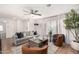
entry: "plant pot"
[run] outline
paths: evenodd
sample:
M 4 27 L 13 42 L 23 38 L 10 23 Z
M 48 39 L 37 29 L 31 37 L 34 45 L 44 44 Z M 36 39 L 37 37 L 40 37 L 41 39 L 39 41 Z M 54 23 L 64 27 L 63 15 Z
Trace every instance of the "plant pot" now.
M 71 47 L 75 50 L 79 51 L 79 43 L 77 42 L 72 41 L 71 43 Z

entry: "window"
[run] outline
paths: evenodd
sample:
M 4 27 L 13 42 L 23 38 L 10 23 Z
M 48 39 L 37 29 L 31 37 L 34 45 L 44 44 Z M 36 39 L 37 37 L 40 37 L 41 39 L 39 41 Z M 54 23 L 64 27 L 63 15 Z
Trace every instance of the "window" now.
M 0 25 L 0 31 L 3 31 L 3 27 L 4 26 Z

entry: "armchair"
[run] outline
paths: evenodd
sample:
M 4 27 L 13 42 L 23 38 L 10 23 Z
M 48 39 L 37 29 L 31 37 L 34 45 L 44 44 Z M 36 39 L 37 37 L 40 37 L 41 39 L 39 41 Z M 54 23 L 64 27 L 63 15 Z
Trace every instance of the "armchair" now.
M 48 45 L 46 45 L 40 48 L 38 47 L 28 47 L 28 44 L 27 47 L 25 43 L 22 47 L 22 53 L 25 54 L 47 54 Z
M 64 34 L 54 34 L 53 36 L 53 40 L 52 40 L 55 45 L 58 46 L 62 46 L 65 41 L 65 37 Z

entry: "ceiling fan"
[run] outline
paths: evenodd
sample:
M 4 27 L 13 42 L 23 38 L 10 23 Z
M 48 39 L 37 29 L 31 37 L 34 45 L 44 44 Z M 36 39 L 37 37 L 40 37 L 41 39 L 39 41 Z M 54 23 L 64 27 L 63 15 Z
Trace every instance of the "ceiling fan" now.
M 31 14 L 40 16 L 42 15 L 38 13 L 39 11 L 40 10 L 35 10 L 32 9 L 28 10 L 22 10 L 26 13 L 23 15 L 27 15 Z

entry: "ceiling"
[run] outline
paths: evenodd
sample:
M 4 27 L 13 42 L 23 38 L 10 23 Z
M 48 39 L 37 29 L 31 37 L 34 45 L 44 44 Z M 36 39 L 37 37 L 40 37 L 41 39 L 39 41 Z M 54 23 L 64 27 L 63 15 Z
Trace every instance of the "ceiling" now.
M 47 17 L 59 14 L 68 12 L 70 9 L 79 9 L 79 5 L 77 4 L 53 4 L 49 7 L 48 8 L 46 4 L 3 4 L 1 5 L 0 6 L 0 14 L 3 15 L 1 14 L 6 15 L 4 14 L 9 15 L 16 16 L 20 17 L 24 19 L 33 18 L 38 18 Z M 23 15 L 26 13 L 22 11 L 24 10 L 22 9 L 27 9 L 25 10 L 30 9 L 34 9 L 39 10 L 39 13 L 43 15 L 42 16 L 30 15 Z

